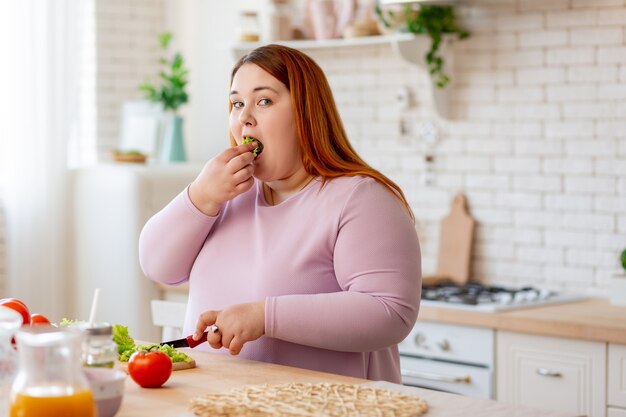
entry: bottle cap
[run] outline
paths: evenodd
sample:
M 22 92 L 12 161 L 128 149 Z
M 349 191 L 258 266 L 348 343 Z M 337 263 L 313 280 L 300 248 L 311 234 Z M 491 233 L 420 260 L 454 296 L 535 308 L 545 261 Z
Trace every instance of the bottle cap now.
M 86 335 L 112 335 L 112 326 L 108 323 L 88 323 L 81 328 Z

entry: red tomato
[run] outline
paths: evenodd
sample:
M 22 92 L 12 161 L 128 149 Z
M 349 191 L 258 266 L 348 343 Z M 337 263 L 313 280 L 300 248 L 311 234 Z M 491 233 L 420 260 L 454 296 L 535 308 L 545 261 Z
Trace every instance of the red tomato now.
M 26 305 L 21 301 L 15 298 L 7 298 L 0 300 L 0 305 L 10 308 L 16 311 L 21 314 L 23 321 L 23 325 L 27 325 L 30 324 L 30 313 Z
M 173 366 L 170 357 L 162 351 L 153 351 L 149 352 L 143 351 L 137 351 L 129 358 L 128 371 L 130 376 L 140 386 L 146 388 L 157 388 L 161 386 L 168 380 L 171 375 Z
M 50 321 L 44 316 L 40 314 L 35 313 L 30 315 L 30 324 L 33 325 L 49 325 Z

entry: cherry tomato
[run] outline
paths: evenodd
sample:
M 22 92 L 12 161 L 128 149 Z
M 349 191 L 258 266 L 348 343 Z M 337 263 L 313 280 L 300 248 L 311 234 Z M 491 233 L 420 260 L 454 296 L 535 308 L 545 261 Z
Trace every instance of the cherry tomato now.
M 35 313 L 30 315 L 30 324 L 33 325 L 49 325 L 50 321 L 44 316 L 40 314 Z
M 132 379 L 139 385 L 144 388 L 157 388 L 161 386 L 168 380 L 171 375 L 173 366 L 170 358 L 166 353 L 159 351 L 137 351 L 130 357 L 128 365 L 128 372 Z
M 14 298 L 6 298 L 1 300 L 0 301 L 0 305 L 10 308 L 16 311 L 21 314 L 23 321 L 23 325 L 27 325 L 30 324 L 30 313 L 27 307 L 23 302 L 18 299 Z

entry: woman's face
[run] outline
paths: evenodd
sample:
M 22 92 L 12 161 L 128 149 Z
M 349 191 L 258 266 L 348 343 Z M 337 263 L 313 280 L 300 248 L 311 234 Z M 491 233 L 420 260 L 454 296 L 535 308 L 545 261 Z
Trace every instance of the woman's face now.
M 255 169 L 254 176 L 264 182 L 286 179 L 292 175 L 302 167 L 301 151 L 296 136 L 296 129 L 290 93 L 286 86 L 255 64 L 246 63 L 236 73 L 232 81 L 230 97 L 232 108 L 229 119 L 231 133 L 238 144 L 242 143 L 243 137 L 250 136 L 257 139 L 263 143 L 264 147 L 263 151 L 254 161 Z

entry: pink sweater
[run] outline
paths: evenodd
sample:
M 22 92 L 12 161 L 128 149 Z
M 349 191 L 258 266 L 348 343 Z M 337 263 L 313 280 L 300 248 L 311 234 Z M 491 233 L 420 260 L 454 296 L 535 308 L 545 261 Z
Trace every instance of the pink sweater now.
M 147 276 L 157 282 L 174 285 L 189 281 L 190 290 L 183 334 L 192 334 L 199 314 L 207 310 L 219 310 L 234 304 L 265 300 L 265 336 L 244 345 L 240 357 L 375 380 L 400 381 L 399 360 L 397 344 L 405 338 L 414 325 L 418 314 L 421 286 L 421 255 L 415 228 L 403 206 L 384 186 L 371 178 L 359 177 L 343 177 L 329 181 L 322 189 L 320 179 L 314 180 L 302 190 L 276 206 L 267 205 L 259 182 L 250 190 L 227 203 L 216 217 L 206 216 L 193 205 L 186 190 L 147 222 L 141 234 L 139 245 L 141 267 Z M 213 350 L 205 344 L 196 349 Z

